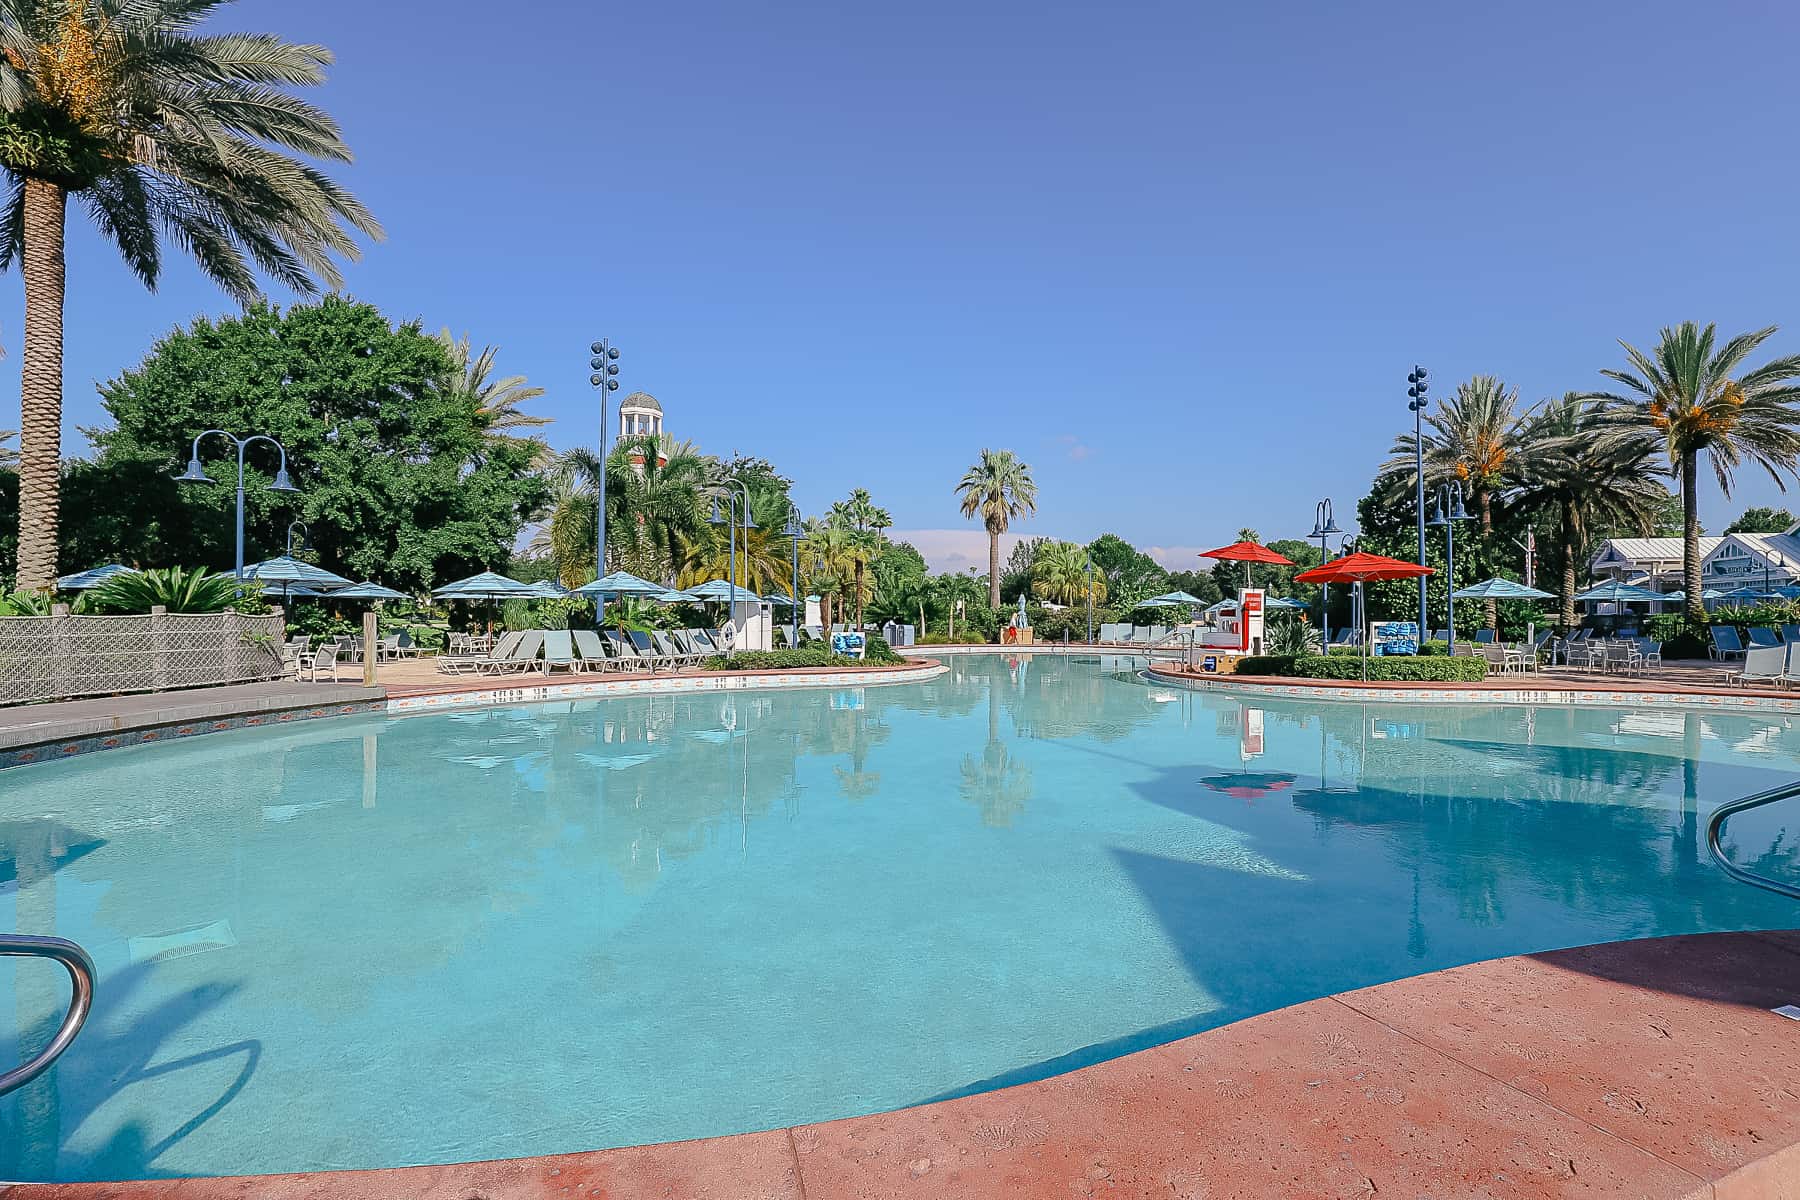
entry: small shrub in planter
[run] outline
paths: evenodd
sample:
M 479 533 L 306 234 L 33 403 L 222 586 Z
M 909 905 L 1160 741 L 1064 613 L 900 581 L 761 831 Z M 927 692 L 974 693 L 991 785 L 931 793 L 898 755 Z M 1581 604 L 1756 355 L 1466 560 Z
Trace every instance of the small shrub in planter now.
M 1476 682 L 1485 678 L 1487 664 L 1481 657 L 1414 656 L 1370 657 L 1367 661 L 1367 679 L 1371 681 L 1449 682 Z M 1359 656 L 1331 654 L 1295 656 L 1252 656 L 1239 660 L 1237 674 L 1320 679 L 1361 681 L 1364 677 L 1364 660 Z

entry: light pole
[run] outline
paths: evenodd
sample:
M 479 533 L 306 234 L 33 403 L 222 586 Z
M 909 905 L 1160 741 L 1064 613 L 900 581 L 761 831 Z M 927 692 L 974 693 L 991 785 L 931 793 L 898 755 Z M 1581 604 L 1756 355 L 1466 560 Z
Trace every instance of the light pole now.
M 1315 505 L 1315 528 L 1308 536 L 1308 540 L 1317 539 L 1321 542 L 1321 563 L 1330 558 L 1328 542 L 1330 537 L 1340 535 L 1344 532 L 1335 525 L 1331 499 L 1325 498 Z M 1321 584 L 1321 648 L 1328 648 L 1330 644 L 1328 605 L 1328 584 Z
M 1415 446 L 1418 564 L 1425 567 L 1425 484 L 1423 473 L 1422 411 L 1428 406 L 1427 396 L 1429 384 L 1428 372 L 1421 366 L 1416 365 L 1408 376 L 1409 408 L 1415 418 Z M 1419 629 L 1422 637 L 1428 624 L 1426 577 L 1422 574 L 1419 579 Z
M 607 407 L 609 393 L 618 390 L 620 384 L 618 379 L 620 350 L 604 338 L 591 344 L 590 383 L 599 393 L 599 461 L 596 499 L 597 513 L 597 580 L 605 577 L 606 477 L 608 451 L 607 440 Z M 597 623 L 602 606 L 601 598 L 596 596 Z
M 311 550 L 310 539 L 310 529 L 304 522 L 296 520 L 290 523 L 287 530 L 286 547 L 286 555 L 291 558 L 294 550 L 294 530 L 299 529 L 304 532 L 301 544 L 301 550 Z
M 1463 495 L 1460 482 L 1439 485 L 1434 502 L 1434 513 L 1429 523 L 1434 527 L 1445 527 L 1447 535 L 1447 564 L 1445 573 L 1447 586 L 1447 631 L 1450 650 L 1454 654 L 1454 522 L 1470 519 L 1463 506 Z M 1421 626 L 1421 637 L 1425 637 L 1425 629 Z
M 1085 562 L 1087 613 L 1087 624 L 1086 645 L 1093 645 L 1093 583 L 1094 565 L 1090 555 Z
M 799 573 L 799 554 L 800 540 L 804 530 L 797 505 L 789 498 L 790 515 L 784 532 L 790 538 L 792 551 L 791 618 L 790 647 L 799 648 L 798 635 L 803 601 L 800 594 Z
M 196 483 L 210 483 L 217 482 L 206 476 L 198 458 L 198 446 L 204 438 L 214 435 L 222 436 L 234 444 L 237 454 L 235 537 L 235 578 L 241 584 L 244 576 L 245 493 L 244 478 L 246 449 L 252 443 L 262 441 L 274 446 L 280 455 L 278 470 L 267 490 L 285 493 L 297 492 L 288 477 L 285 448 L 275 439 L 267 435 L 255 434 L 242 438 L 221 429 L 209 429 L 194 437 L 186 471 L 176 479 L 181 482 Z
M 742 525 L 747 562 L 748 556 L 748 531 L 755 527 L 751 519 L 749 490 L 742 480 L 728 477 L 723 484 L 728 498 L 728 518 L 722 518 L 716 497 L 711 522 L 714 526 L 728 524 L 729 568 L 729 591 L 728 624 L 735 620 L 736 590 L 736 536 L 739 525 L 737 518 L 737 491 L 732 490 L 734 486 L 742 493 L 744 501 Z

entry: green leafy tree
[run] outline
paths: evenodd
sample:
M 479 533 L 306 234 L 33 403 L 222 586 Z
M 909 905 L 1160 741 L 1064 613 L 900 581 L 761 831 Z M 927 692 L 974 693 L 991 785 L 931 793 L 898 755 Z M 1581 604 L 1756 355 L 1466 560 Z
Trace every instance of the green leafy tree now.
M 1756 533 L 1765 534 L 1784 533 L 1795 525 L 1796 519 L 1787 508 L 1763 507 L 1751 507 L 1725 528 L 1725 533 Z
M 1022 538 L 1014 544 L 1001 569 L 1000 595 L 1003 604 L 1012 604 L 1021 596 L 1031 592 L 1032 574 L 1038 552 L 1050 539 L 1043 537 Z
M 231 564 L 236 451 L 217 436 L 200 443 L 201 461 L 213 485 L 177 483 L 194 435 L 209 428 L 271 435 L 286 446 L 297 496 L 267 491 L 276 458 L 267 445 L 253 444 L 247 457 L 246 554 L 254 559 L 281 552 L 290 520 L 306 520 L 322 565 L 354 578 L 376 578 L 404 590 L 417 590 L 506 562 L 522 523 L 544 498 L 543 482 L 530 471 L 531 450 L 521 444 L 492 444 L 472 398 L 438 387 L 449 364 L 443 346 L 413 323 L 394 327 L 374 307 L 333 297 L 281 311 L 263 304 L 218 322 L 203 319 L 160 340 L 140 366 L 101 386 L 101 397 L 115 425 L 89 433 L 100 454 L 92 465 L 72 473 L 103 514 L 90 519 L 98 533 L 75 546 L 71 571 L 105 562 Z
M 1169 574 L 1156 561 L 1115 534 L 1107 533 L 1095 539 L 1087 548 L 1097 568 L 1105 573 L 1108 592 L 1117 601 L 1138 601 L 1168 590 Z
M 1778 330 L 1775 326 L 1736 336 L 1720 347 L 1713 324 L 1702 327 L 1692 321 L 1662 330 L 1657 346 L 1648 354 L 1622 341 L 1630 369 L 1601 372 L 1622 386 L 1622 392 L 1595 392 L 1588 397 L 1610 405 L 1617 425 L 1616 439 L 1646 438 L 1658 446 L 1680 487 L 1684 518 L 1684 585 L 1687 614 L 1696 622 L 1704 619 L 1697 484 L 1701 455 L 1708 456 L 1722 492 L 1729 497 L 1737 466 L 1748 461 L 1763 467 L 1779 487 L 1785 487 L 1784 473 L 1793 475 L 1800 452 L 1800 356 L 1784 356 L 1750 368 L 1748 358 Z
M 1103 604 L 1107 597 L 1107 578 L 1104 572 L 1096 568 L 1091 571 L 1087 548 L 1077 543 L 1049 540 L 1039 547 L 1032 568 L 1032 591 L 1039 599 L 1067 605 L 1087 604 L 1090 594 L 1095 605 Z
M 0 215 L 0 267 L 20 263 L 25 289 L 20 577 L 25 587 L 50 588 L 58 562 L 65 222 L 68 198 L 75 194 L 144 285 L 154 288 L 161 274 L 164 239 L 182 248 L 233 298 L 249 303 L 257 294 L 257 270 L 303 295 L 343 283 L 334 258 L 356 257 L 353 229 L 377 237 L 380 227 L 360 202 L 305 159 L 348 161 L 350 154 L 333 119 L 285 89 L 321 84 L 332 55 L 322 46 L 291 44 L 265 34 L 200 34 L 197 26 L 225 0 L 5 0 L 0 3 L 0 157 L 12 189 Z
M 989 538 L 989 579 L 990 607 L 997 609 L 1001 604 L 999 538 L 1010 529 L 1011 522 L 1036 511 L 1037 489 L 1028 466 L 1007 450 L 989 450 L 984 448 L 977 463 L 966 472 L 955 488 L 960 497 L 960 510 L 965 519 L 980 515 Z
M 892 519 L 886 510 L 875 505 L 867 489 L 856 488 L 846 500 L 834 504 L 827 518 L 829 522 L 849 535 L 842 543 L 852 566 L 851 593 L 856 609 L 856 627 L 863 627 L 869 590 L 865 571 L 881 546 L 881 530 L 892 526 Z
M 870 603 L 870 613 L 877 620 L 893 620 L 904 623 L 916 620 L 921 633 L 926 629 L 927 611 L 933 599 L 927 580 L 927 564 L 916 548 L 906 543 L 890 543 L 883 546 L 872 563 L 873 591 Z
M 1566 629 L 1576 624 L 1575 599 L 1579 566 L 1590 557 L 1592 531 L 1601 525 L 1627 530 L 1635 536 L 1647 536 L 1672 497 L 1656 478 L 1657 464 L 1654 446 L 1646 439 L 1608 437 L 1608 414 L 1573 392 L 1536 410 L 1524 429 L 1521 506 L 1542 507 L 1554 515 L 1556 561 L 1561 565 L 1561 623 Z

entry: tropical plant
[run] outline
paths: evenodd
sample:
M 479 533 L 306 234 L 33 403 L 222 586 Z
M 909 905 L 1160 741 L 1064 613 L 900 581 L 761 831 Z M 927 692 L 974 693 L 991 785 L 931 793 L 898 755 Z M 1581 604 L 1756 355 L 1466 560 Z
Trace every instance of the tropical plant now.
M 1050 540 L 1039 547 L 1032 568 L 1032 591 L 1039 599 L 1067 605 L 1086 604 L 1090 598 L 1095 605 L 1104 603 L 1108 594 L 1107 580 L 1104 572 L 1094 568 L 1085 546 L 1070 542 Z
M 1629 528 L 1646 535 L 1669 494 L 1655 478 L 1658 454 L 1649 439 L 1611 437 L 1608 413 L 1574 392 L 1535 408 L 1519 437 L 1523 450 L 1518 501 L 1522 506 L 1547 508 L 1554 511 L 1562 570 L 1560 589 L 1561 623 L 1566 629 L 1577 624 L 1575 601 L 1579 568 L 1584 560 L 1591 532 L 1602 524 Z
M 233 606 L 239 595 L 240 584 L 230 575 L 212 574 L 201 568 L 178 567 L 151 569 L 113 575 L 89 593 L 91 607 L 97 611 L 115 613 L 143 613 L 158 605 L 172 613 L 206 613 L 223 611 Z
M 0 469 L 16 469 L 19 462 L 19 456 L 17 450 L 8 444 L 18 436 L 17 430 L 0 430 Z
M 452 369 L 446 373 L 440 385 L 445 392 L 465 398 L 473 404 L 487 442 L 525 443 L 530 451 L 532 466 L 540 468 L 550 465 L 554 453 L 539 435 L 518 435 L 517 430 L 543 427 L 551 423 L 551 418 L 521 412 L 518 405 L 544 396 L 544 388 L 529 385 L 522 374 L 492 379 L 498 347 L 486 345 L 479 354 L 472 354 L 471 339 L 466 333 L 458 340 L 447 327 L 435 335 L 447 352 Z
M 801 544 L 802 564 L 807 587 L 820 595 L 823 610 L 820 616 L 827 629 L 834 623 L 834 608 L 851 587 L 856 556 L 852 547 L 853 533 L 826 520 L 813 519 L 806 522 Z
M 1621 341 L 1631 368 L 1601 372 L 1624 387 L 1624 392 L 1592 392 L 1589 398 L 1611 405 L 1618 438 L 1648 437 L 1665 453 L 1669 471 L 1679 481 L 1684 520 L 1684 585 L 1687 613 L 1697 621 L 1703 614 L 1697 480 L 1700 458 L 1707 454 L 1722 492 L 1729 497 L 1736 467 L 1747 460 L 1761 466 L 1784 491 L 1783 472 L 1793 474 L 1800 449 L 1800 356 L 1786 356 L 1746 369 L 1747 359 L 1778 330 L 1773 326 L 1734 337 L 1719 347 L 1714 324 L 1703 327 L 1692 321 L 1662 330 L 1656 347 L 1649 354 Z
M 1290 611 L 1279 611 L 1269 615 L 1265 622 L 1264 648 L 1266 654 L 1280 656 L 1301 656 L 1321 653 L 1321 632 L 1300 614 Z
M 880 531 L 892 525 L 892 519 L 886 510 L 874 505 L 870 494 L 866 489 L 858 488 L 853 490 L 848 498 L 833 505 L 827 517 L 828 522 L 850 534 L 844 541 L 844 550 L 853 569 L 851 591 L 856 607 L 856 628 L 863 628 L 868 589 L 865 585 L 866 568 L 879 551 L 881 543 Z
M 0 161 L 11 183 L 10 199 L 0 211 L 0 267 L 20 262 L 25 286 L 20 574 L 22 587 L 50 588 L 57 574 L 66 206 L 71 193 L 85 199 L 91 217 L 146 286 L 154 288 L 161 272 L 163 237 L 181 247 L 231 296 L 246 303 L 257 294 L 256 268 L 301 294 L 343 284 L 335 259 L 358 256 L 351 229 L 379 237 L 381 228 L 364 206 L 317 168 L 290 154 L 346 162 L 351 155 L 331 117 L 283 89 L 321 84 L 332 55 L 322 46 L 291 44 L 267 34 L 199 35 L 197 26 L 226 0 L 5 0 L 0 5 Z
M 663 434 L 620 438 L 606 459 L 607 570 L 624 569 L 665 584 L 674 581 L 691 548 L 711 536 L 706 515 L 716 463 L 693 444 Z M 552 498 L 545 549 L 555 558 L 559 579 L 569 587 L 595 577 L 593 557 L 596 549 L 594 490 L 600 474 L 600 460 L 591 448 L 566 450 L 551 467 Z
M 17 617 L 50 616 L 52 602 L 49 594 L 32 590 L 18 590 L 0 597 L 0 616 Z M 77 602 L 77 609 L 83 608 L 88 593 L 83 593 Z
M 768 523 L 756 523 L 748 531 L 738 528 L 734 548 L 723 528 L 709 528 L 682 542 L 677 567 L 677 586 L 693 586 L 717 579 L 730 579 L 735 564 L 737 585 L 761 596 L 777 592 L 784 594 L 790 589 L 792 544 L 779 527 Z
M 993 609 L 1001 604 L 999 539 L 1009 528 L 1012 521 L 1036 511 L 1037 490 L 1028 466 L 1007 450 L 991 450 L 984 448 L 977 463 L 970 467 L 954 489 L 960 496 L 960 510 L 965 519 L 980 515 L 989 538 L 989 604 Z

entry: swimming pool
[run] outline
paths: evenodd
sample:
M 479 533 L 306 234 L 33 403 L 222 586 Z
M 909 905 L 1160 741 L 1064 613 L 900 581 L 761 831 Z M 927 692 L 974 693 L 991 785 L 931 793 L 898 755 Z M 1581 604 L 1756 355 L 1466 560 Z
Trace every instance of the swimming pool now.
M 876 1111 L 1044 1076 L 1322 994 L 1494 956 L 1623 937 L 1794 924 L 1794 906 L 1729 881 L 1708 862 L 1699 831 L 1713 805 L 1795 775 L 1800 733 L 1786 717 L 1610 708 L 1456 707 L 1257 700 L 1147 686 L 1124 663 L 976 655 L 929 682 L 847 690 L 756 692 L 564 702 L 391 719 L 345 718 L 132 748 L 0 772 L 0 924 L 80 940 L 101 968 L 94 1018 L 52 1074 L 0 1102 L 0 1179 L 85 1179 L 386 1166 L 558 1152 L 750 1130 Z M 66 1002 L 58 967 L 0 964 L 0 1063 L 38 1045 Z M 1734 822 L 1734 854 L 1797 873 L 1798 810 Z

